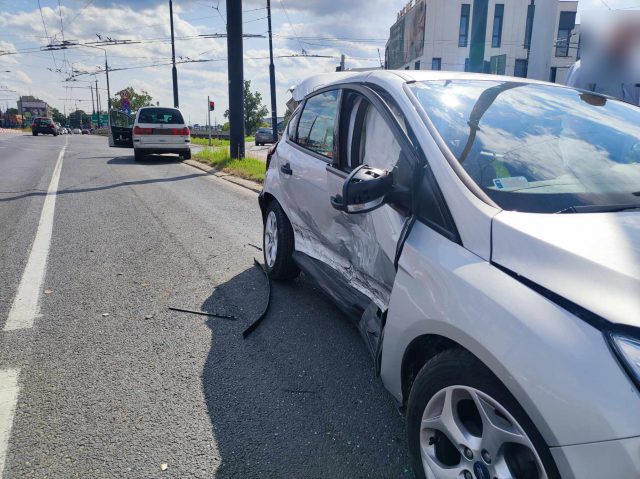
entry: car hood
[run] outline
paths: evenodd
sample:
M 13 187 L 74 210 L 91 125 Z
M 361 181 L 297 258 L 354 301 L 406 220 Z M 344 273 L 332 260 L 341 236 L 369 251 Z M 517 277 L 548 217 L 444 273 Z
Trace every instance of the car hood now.
M 502 211 L 495 216 L 492 225 L 492 262 L 503 267 L 612 322 L 640 327 L 640 212 L 602 213 L 536 214 Z

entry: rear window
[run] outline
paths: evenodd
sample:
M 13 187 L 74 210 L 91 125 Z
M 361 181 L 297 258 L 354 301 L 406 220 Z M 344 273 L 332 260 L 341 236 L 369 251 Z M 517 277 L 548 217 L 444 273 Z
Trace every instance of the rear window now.
M 138 118 L 138 123 L 144 123 L 165 124 L 169 125 L 184 124 L 183 118 L 179 110 L 168 108 L 146 108 L 140 111 Z
M 48 118 L 37 118 L 34 120 L 35 124 L 40 125 L 51 124 L 52 122 L 52 120 Z

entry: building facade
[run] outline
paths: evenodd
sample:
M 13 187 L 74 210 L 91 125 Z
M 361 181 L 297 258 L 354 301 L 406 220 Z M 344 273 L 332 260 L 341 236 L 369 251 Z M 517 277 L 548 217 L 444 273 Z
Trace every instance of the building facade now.
M 579 57 L 579 26 L 575 24 L 578 1 L 542 0 L 411 0 L 398 14 L 396 23 L 391 27 L 385 55 L 386 67 L 390 69 L 409 69 L 467 71 L 508 75 L 564 83 L 569 68 Z
M 21 96 L 17 103 L 18 110 L 23 116 L 25 121 L 29 122 L 36 117 L 51 117 L 52 113 L 52 108 L 47 103 L 32 96 Z

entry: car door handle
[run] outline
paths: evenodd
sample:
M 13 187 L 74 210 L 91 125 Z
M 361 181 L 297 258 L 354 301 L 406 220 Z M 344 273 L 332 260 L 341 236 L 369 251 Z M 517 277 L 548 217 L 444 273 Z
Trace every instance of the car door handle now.
M 292 175 L 293 171 L 290 166 L 288 162 L 287 164 L 281 166 L 280 168 L 281 172 L 287 175 Z

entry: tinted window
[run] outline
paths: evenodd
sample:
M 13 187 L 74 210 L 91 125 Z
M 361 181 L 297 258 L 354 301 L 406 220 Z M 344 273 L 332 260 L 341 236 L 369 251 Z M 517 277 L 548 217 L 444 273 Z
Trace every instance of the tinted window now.
M 574 206 L 640 205 L 640 109 L 627 103 L 568 88 L 503 81 L 476 81 L 454 80 L 415 83 L 411 87 L 449 149 L 476 183 L 503 209 L 533 212 L 555 212 Z
M 146 108 L 141 110 L 138 117 L 138 122 L 141 123 L 170 124 L 185 124 L 181 114 L 178 110 L 169 108 Z
M 338 91 L 334 90 L 317 95 L 308 99 L 303 110 L 298 124 L 297 137 L 297 142 L 302 146 L 329 158 L 333 157 L 333 136 L 337 105 Z

